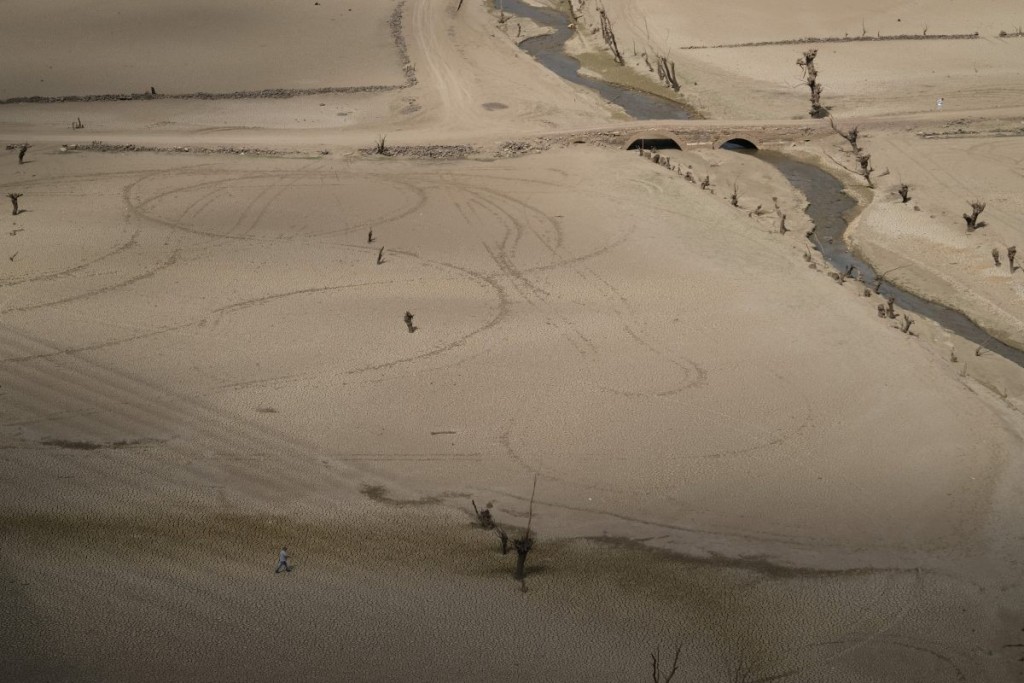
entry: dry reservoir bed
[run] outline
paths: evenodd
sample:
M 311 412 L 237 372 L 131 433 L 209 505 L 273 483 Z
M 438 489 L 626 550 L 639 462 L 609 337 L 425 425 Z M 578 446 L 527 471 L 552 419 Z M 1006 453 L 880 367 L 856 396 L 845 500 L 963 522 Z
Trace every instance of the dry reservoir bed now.
M 430 622 L 438 639 L 420 638 L 383 675 L 393 680 L 421 667 L 438 642 L 459 642 L 460 676 L 478 678 L 477 661 L 513 679 L 508 658 L 451 635 L 516 618 L 520 645 L 544 651 L 540 634 L 566 633 L 566 648 L 583 659 L 612 642 L 618 672 L 653 635 L 620 639 L 644 613 L 698 651 L 715 651 L 714 672 L 752 651 L 760 671 L 797 666 L 806 680 L 821 680 L 821 667 L 844 666 L 850 680 L 904 680 L 908 665 L 937 682 L 1003 666 L 979 651 L 1001 645 L 1010 619 L 985 592 L 997 520 L 1016 519 L 1003 505 L 999 477 L 1021 445 L 1012 429 L 944 363 L 873 315 L 875 304 L 806 266 L 794 232 L 786 237 L 666 170 L 625 151 L 576 148 L 511 160 L 439 162 L 37 153 L 40 162 L 4 172 L 3 185 L 21 190 L 23 215 L 5 218 L 2 326 L 3 458 L 0 494 L 7 571 L 18 590 L 7 595 L 38 661 L 127 677 L 168 665 L 183 674 L 217 669 L 218 649 L 200 643 L 245 639 L 254 661 L 284 667 L 265 623 L 278 624 L 302 653 L 300 672 L 315 677 L 347 664 L 363 681 L 377 674 L 364 646 L 330 651 L 324 638 L 361 643 L 353 632 L 386 614 L 381 643 L 406 643 L 403 629 Z M 734 592 L 765 579 L 745 569 L 712 590 L 719 600 L 684 628 L 675 589 L 693 567 L 674 564 L 668 584 L 620 567 L 577 587 L 567 567 L 598 570 L 554 538 L 604 535 L 647 539 L 688 554 L 770 555 L 774 560 L 808 565 L 924 568 L 924 572 L 829 576 L 807 614 L 787 620 Z M 522 524 L 533 474 L 541 481 L 534 524 L 550 541 L 525 598 L 511 589 L 499 561 L 468 559 L 457 580 L 448 579 L 446 538 L 466 535 L 459 512 L 471 498 L 496 501 L 496 515 Z M 631 582 L 605 637 L 591 637 L 583 623 L 559 621 L 564 589 L 589 606 L 616 581 Z M 718 152 L 715 177 L 744 177 L 747 196 L 788 196 L 779 176 L 754 159 Z M 383 485 L 406 512 L 430 504 L 412 569 L 401 560 L 407 518 L 360 495 Z M 282 539 L 306 555 L 297 582 L 279 591 L 263 559 Z M 105 584 L 119 601 L 96 631 L 60 612 L 68 603 L 95 614 Z M 142 655 L 132 664 L 96 657 L 124 638 Z M 561 662 L 539 655 L 521 670 L 549 680 Z M 938 630 L 953 607 L 973 632 Z M 522 608 L 535 603 L 547 629 L 531 632 Z M 204 627 L 173 629 L 165 616 L 187 614 Z M 999 560 L 1020 556 L 1019 542 L 1002 539 Z M 738 605 L 745 621 L 721 620 L 720 605 Z M 47 660 L 58 623 L 66 630 L 59 655 Z M 433 615 L 448 604 L 474 605 L 439 621 Z M 763 589 L 775 595 L 806 592 L 786 582 Z M 218 614 L 245 626 L 221 631 Z M 406 310 L 415 314 L 415 333 L 402 322 Z

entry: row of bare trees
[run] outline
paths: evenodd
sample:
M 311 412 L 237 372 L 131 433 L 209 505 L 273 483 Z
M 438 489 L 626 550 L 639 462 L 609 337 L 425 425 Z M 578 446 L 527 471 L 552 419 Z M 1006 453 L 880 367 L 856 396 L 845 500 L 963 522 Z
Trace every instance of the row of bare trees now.
M 649 71 L 656 73 L 660 81 L 678 93 L 681 88 L 677 75 L 675 62 L 669 59 L 668 54 L 659 54 L 655 51 L 653 65 L 646 51 L 641 54 Z M 596 10 L 599 19 L 601 35 L 614 61 L 620 65 L 625 65 L 625 59 L 619 46 L 612 22 L 604 6 L 598 6 Z M 578 10 L 570 0 L 569 7 L 574 23 L 578 25 L 582 17 L 587 0 L 579 0 Z M 637 50 L 634 42 L 633 54 L 637 57 Z

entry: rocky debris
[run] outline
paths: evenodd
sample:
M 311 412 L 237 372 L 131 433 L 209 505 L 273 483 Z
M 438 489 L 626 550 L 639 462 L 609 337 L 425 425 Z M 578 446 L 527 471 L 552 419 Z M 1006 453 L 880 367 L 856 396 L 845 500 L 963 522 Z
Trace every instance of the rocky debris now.
M 472 145 L 426 145 L 424 146 L 387 146 L 383 152 L 379 152 L 376 148 L 361 148 L 360 152 L 367 156 L 399 156 L 409 158 L 450 159 L 461 159 L 477 152 Z
M 536 148 L 533 143 L 522 141 L 508 141 L 501 144 L 498 149 L 496 156 L 505 158 L 509 158 L 519 156 L 534 151 Z
M 709 45 L 697 45 L 679 46 L 683 50 L 724 49 L 731 48 L 813 44 L 822 43 L 882 42 L 887 41 L 932 40 L 972 40 L 981 38 L 978 32 L 959 34 L 900 34 L 884 35 L 878 34 L 874 36 L 864 35 L 860 36 L 806 37 L 782 40 Z
M 406 42 L 402 30 L 402 23 L 405 4 L 405 0 L 401 0 L 396 7 L 390 18 L 389 23 L 390 30 L 402 64 L 406 82 L 405 87 L 416 85 L 418 82 L 415 70 L 415 66 L 410 61 Z
M 118 94 L 16 97 L 0 100 L 1 104 L 77 102 L 148 100 L 168 99 L 173 100 L 189 99 L 196 100 L 247 99 L 261 98 L 278 99 L 321 94 L 341 94 L 387 92 L 404 89 L 408 85 L 370 85 L 366 86 L 334 87 L 309 89 L 267 89 L 255 91 L 238 91 L 227 93 L 210 93 L 202 92 L 179 94 L 153 94 L 149 93 L 133 94 Z
M 169 153 L 210 154 L 226 154 L 264 156 L 276 156 L 297 155 L 302 153 L 295 151 L 286 151 L 247 147 L 187 147 L 183 146 L 167 147 L 161 147 L 130 144 L 110 144 L 96 141 L 87 144 L 77 145 L 66 145 L 70 149 L 76 149 L 82 151 L 113 152 L 146 152 Z

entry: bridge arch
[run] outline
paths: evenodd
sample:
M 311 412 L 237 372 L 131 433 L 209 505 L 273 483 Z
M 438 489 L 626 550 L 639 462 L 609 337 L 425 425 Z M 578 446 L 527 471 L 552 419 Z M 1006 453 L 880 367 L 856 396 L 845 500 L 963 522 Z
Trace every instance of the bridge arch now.
M 723 137 L 716 141 L 715 146 L 718 148 L 743 151 L 755 151 L 759 149 L 758 144 L 748 136 L 732 136 L 728 137 Z
M 644 132 L 635 134 L 628 139 L 624 145 L 624 149 L 628 150 L 645 149 L 655 149 L 659 150 L 672 149 L 682 150 L 685 146 L 679 138 L 672 134 L 664 131 L 646 131 Z

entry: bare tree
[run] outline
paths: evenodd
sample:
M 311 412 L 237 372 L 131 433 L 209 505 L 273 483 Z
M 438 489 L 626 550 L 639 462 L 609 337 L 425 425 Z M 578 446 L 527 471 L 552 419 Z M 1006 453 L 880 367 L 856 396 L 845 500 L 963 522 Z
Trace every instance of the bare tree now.
M 811 108 L 809 113 L 812 118 L 822 118 L 828 115 L 828 110 L 820 104 L 820 99 L 823 88 L 817 80 L 818 75 L 814 61 L 817 55 L 817 49 L 812 49 L 803 53 L 803 56 L 797 60 L 796 64 L 802 68 L 805 84 L 809 87 L 810 93 Z
M 886 303 L 886 307 L 887 317 L 890 319 L 895 319 L 896 315 L 894 307 L 895 301 L 895 297 L 889 296 L 891 297 L 887 297 Z
M 733 207 L 738 207 L 738 185 L 734 182 L 732 190 L 732 193 L 730 197 L 730 202 Z
M 827 154 L 830 159 L 847 170 L 862 176 L 870 188 L 874 188 L 872 177 L 874 170 L 870 165 L 871 156 L 859 145 L 859 129 L 855 126 L 848 130 L 841 129 L 830 116 L 830 124 L 833 130 L 850 144 L 851 150 L 857 164 L 856 168 L 851 168 Z M 886 175 L 890 171 L 886 170 L 879 175 Z
M 509 538 L 506 532 L 499 526 L 495 526 L 495 530 L 499 537 L 501 545 L 501 551 L 502 555 L 507 555 L 509 548 Z
M 970 201 L 970 204 L 972 210 L 971 214 L 963 214 L 963 217 L 967 225 L 967 231 L 972 232 L 976 229 L 984 226 L 985 222 L 978 222 L 978 218 L 985 208 L 987 204 L 978 200 Z
M 862 150 L 858 143 L 859 135 L 859 126 L 854 126 L 846 131 L 839 128 L 832 117 L 830 115 L 829 120 L 832 129 L 849 143 L 854 154 L 859 154 Z
M 897 192 L 901 198 L 902 203 L 906 203 L 910 200 L 909 193 L 909 186 L 906 184 L 901 184 Z
M 865 152 L 861 152 L 855 156 L 859 166 L 859 172 L 865 180 L 869 188 L 874 188 L 873 182 L 871 176 L 874 170 L 870 164 L 871 155 Z
M 490 509 L 491 505 L 487 504 L 482 510 L 477 507 L 475 500 L 470 499 L 478 521 L 483 529 L 491 529 L 495 527 L 495 524 Z
M 12 203 L 12 215 L 17 216 L 20 212 L 18 204 L 18 201 L 21 196 L 23 196 L 22 193 L 8 193 L 7 197 L 8 196 Z
M 376 263 L 378 265 L 383 264 L 385 260 L 383 257 L 384 249 L 384 247 L 381 247 L 378 252 Z
M 532 517 L 532 513 L 537 481 L 537 476 L 535 473 L 530 502 L 527 528 L 521 537 L 513 540 L 513 548 L 516 550 L 517 556 L 515 571 L 514 575 L 516 579 L 522 581 L 525 577 L 525 564 L 529 553 L 533 546 L 534 541 L 531 536 Z
M 906 334 L 910 334 L 909 333 L 910 328 L 915 321 L 905 314 L 902 315 L 903 321 L 901 327 L 901 331 Z
M 666 56 L 656 56 L 657 69 L 659 77 L 666 85 L 679 93 L 680 87 L 676 75 L 676 67 L 674 61 L 670 61 Z
M 1007 256 L 1011 272 L 1012 275 L 1015 269 L 1015 261 L 1017 250 L 1015 246 L 1010 246 L 1007 251 Z
M 602 36 L 612 54 L 615 61 L 620 65 L 624 65 L 624 60 L 619 50 L 615 36 L 612 29 L 612 25 L 607 15 L 606 11 L 603 7 L 599 7 L 598 11 L 601 23 Z

